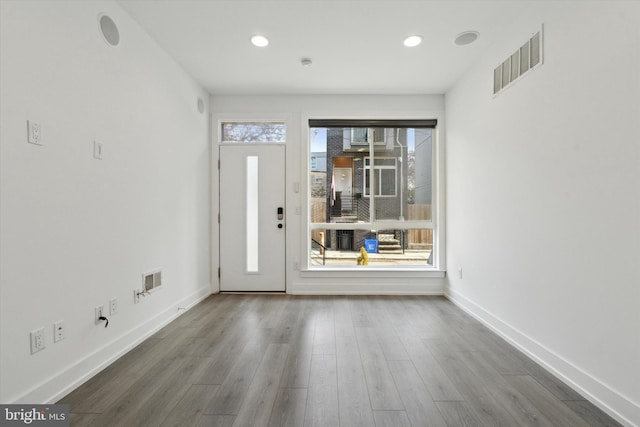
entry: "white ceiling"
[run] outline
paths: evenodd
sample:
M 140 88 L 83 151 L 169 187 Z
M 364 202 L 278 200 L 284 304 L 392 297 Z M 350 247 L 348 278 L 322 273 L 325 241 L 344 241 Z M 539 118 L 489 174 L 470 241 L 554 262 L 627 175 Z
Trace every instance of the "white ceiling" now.
M 165 0 L 157 1 L 119 0 L 119 4 L 189 73 L 212 94 L 442 94 L 481 56 L 483 51 L 502 36 L 505 28 L 528 8 L 531 2 L 515 0 L 484 1 L 460 0 L 435 1 L 431 0 L 323 0 L 291 0 L 287 1 L 255 0 Z M 461 47 L 452 43 L 457 34 L 470 30 L 478 31 L 481 37 L 473 44 Z M 424 37 L 423 43 L 414 49 L 402 46 L 403 37 L 417 33 Z M 250 42 L 250 36 L 260 33 L 268 37 L 271 43 L 265 48 L 256 48 Z M 306 57 L 312 59 L 313 65 L 304 68 L 299 62 Z

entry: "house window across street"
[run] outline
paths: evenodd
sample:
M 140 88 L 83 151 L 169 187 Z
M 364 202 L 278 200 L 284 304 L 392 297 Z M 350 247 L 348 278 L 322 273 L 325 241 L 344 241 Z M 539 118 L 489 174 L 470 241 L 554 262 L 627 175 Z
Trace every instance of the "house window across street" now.
M 376 160 L 374 169 L 375 179 L 375 187 L 374 196 L 396 197 L 396 166 L 397 158 L 381 158 Z M 371 180 L 371 173 L 370 158 L 364 158 L 365 168 L 363 190 L 364 196 L 370 196 Z

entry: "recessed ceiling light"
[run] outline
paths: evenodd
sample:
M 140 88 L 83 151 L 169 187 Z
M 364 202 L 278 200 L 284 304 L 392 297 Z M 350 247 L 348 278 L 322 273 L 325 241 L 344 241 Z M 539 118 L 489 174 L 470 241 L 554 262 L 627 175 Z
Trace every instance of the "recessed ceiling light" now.
M 479 33 L 476 31 L 466 31 L 457 35 L 454 41 L 454 44 L 461 46 L 467 45 L 472 43 L 479 37 Z
M 419 45 L 422 41 L 422 37 L 418 35 L 413 35 L 405 38 L 403 42 L 404 46 L 409 47 L 414 47 Z
M 265 37 L 260 35 L 255 35 L 251 37 L 251 43 L 256 46 L 259 47 L 264 47 L 268 45 L 269 44 L 269 40 Z

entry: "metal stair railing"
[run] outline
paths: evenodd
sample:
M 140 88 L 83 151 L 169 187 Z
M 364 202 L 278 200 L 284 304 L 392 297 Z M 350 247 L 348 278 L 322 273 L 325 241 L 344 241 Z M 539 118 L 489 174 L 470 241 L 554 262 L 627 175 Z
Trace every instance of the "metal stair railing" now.
M 326 261 L 326 247 L 320 243 L 313 239 L 311 239 L 311 263 L 315 265 L 325 265 Z M 322 260 L 322 264 L 319 263 L 320 257 Z

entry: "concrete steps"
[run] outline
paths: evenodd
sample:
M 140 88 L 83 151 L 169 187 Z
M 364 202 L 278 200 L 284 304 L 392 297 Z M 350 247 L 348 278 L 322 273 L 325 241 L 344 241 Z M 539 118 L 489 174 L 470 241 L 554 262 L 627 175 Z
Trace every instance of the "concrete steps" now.
M 401 254 L 403 253 L 401 245 L 399 240 L 395 238 L 394 234 L 378 234 L 378 254 Z

